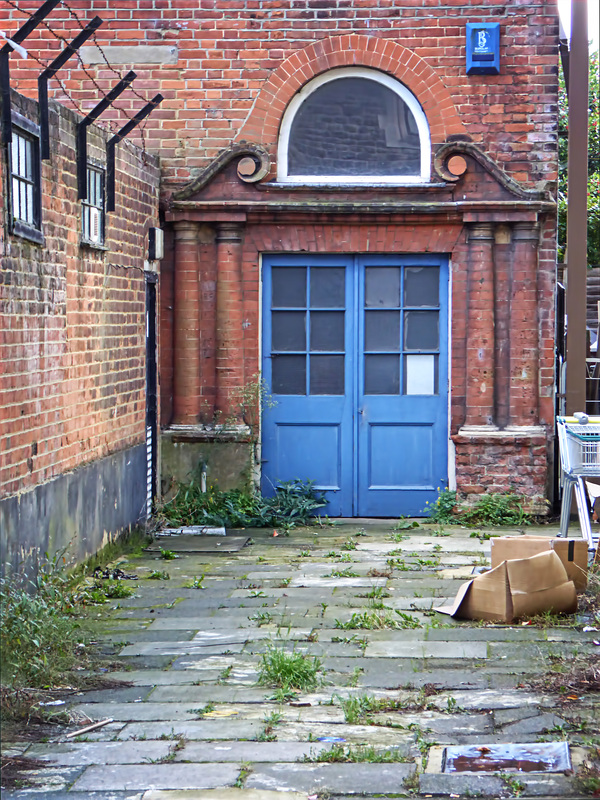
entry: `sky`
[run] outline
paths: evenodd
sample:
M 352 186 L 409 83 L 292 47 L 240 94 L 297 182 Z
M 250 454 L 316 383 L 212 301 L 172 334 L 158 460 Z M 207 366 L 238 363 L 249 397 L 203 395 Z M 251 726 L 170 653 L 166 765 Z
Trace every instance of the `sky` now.
M 600 35 L 599 31 L 600 25 L 599 15 L 600 7 L 600 0 L 588 0 L 588 38 L 591 40 L 593 49 L 598 50 L 600 45 Z M 580 2 L 583 0 L 557 0 L 559 13 L 562 21 L 563 27 L 567 33 L 567 38 L 570 34 L 570 6 L 571 2 Z

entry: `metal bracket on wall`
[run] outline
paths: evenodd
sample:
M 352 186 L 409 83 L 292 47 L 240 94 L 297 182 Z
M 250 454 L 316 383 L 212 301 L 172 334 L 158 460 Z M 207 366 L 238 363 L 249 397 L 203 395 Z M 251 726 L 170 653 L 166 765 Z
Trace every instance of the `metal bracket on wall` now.
M 125 76 L 105 97 L 100 103 L 99 102 L 86 117 L 78 123 L 77 132 L 77 169 L 78 199 L 87 199 L 87 127 L 99 117 L 112 103 L 131 83 L 135 79 L 136 75 L 135 71 L 130 71 Z
M 99 28 L 103 21 L 100 17 L 96 16 L 65 48 L 38 77 L 38 92 L 40 135 L 40 146 L 41 156 L 43 160 L 50 158 L 49 137 L 48 98 L 48 81 L 93 34 Z
M 9 55 L 15 49 L 8 41 L 0 50 L 0 93 L 2 101 L 2 142 L 7 143 L 12 141 L 12 124 L 11 111 Z M 32 14 L 28 20 L 11 38 L 12 43 L 19 44 L 24 41 L 27 37 L 58 4 L 61 0 L 46 0 L 38 10 Z
M 106 144 L 107 162 L 106 205 L 106 212 L 115 211 L 115 153 L 116 145 L 124 138 L 147 116 L 162 102 L 163 98 L 162 94 L 158 94 L 148 103 L 116 134 Z

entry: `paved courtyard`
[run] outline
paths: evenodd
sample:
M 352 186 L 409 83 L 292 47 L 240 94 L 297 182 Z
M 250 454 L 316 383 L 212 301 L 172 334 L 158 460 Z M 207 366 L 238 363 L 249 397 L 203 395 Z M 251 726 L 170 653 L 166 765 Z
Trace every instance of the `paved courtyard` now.
M 272 530 L 247 532 L 252 539 L 238 552 L 208 553 L 179 552 L 177 559 L 165 560 L 152 551 L 119 566 L 138 575 L 134 595 L 94 609 L 101 648 L 118 663 L 108 676 L 121 684 L 68 698 L 74 722 L 46 743 L 6 743 L 11 752 L 46 762 L 30 774 L 36 785 L 3 793 L 4 800 L 193 800 L 271 800 L 284 792 L 289 799 L 403 796 L 577 797 L 583 793 L 574 776 L 567 772 L 442 772 L 445 746 L 568 741 L 575 771 L 598 736 L 598 693 L 559 693 L 542 681 L 597 650 L 598 631 L 583 631 L 587 620 L 576 616 L 560 622 L 551 618 L 532 625 L 506 625 L 456 621 L 431 609 L 453 595 L 476 566 L 489 564 L 490 541 L 471 535 L 474 529 L 364 520 L 273 535 Z M 319 683 L 314 690 L 283 698 L 274 686 L 258 684 L 263 655 L 283 649 L 320 659 Z M 65 736 L 86 721 L 113 720 L 86 735 L 69 739 Z M 160 539 L 161 547 L 178 550 L 176 539 Z M 553 537 L 557 529 L 544 525 L 536 534 Z M 155 571 L 164 579 L 148 578 Z

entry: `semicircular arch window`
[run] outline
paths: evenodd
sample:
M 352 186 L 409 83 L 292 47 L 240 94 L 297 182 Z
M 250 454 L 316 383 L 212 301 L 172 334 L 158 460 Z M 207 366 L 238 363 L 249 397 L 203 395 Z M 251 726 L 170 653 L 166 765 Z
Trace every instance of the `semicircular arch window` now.
M 278 160 L 278 179 L 289 182 L 350 183 L 359 182 L 415 183 L 429 180 L 430 158 L 429 130 L 425 116 L 416 98 L 399 82 L 387 75 L 370 70 L 352 68 L 331 71 L 313 80 L 293 98 L 282 122 Z

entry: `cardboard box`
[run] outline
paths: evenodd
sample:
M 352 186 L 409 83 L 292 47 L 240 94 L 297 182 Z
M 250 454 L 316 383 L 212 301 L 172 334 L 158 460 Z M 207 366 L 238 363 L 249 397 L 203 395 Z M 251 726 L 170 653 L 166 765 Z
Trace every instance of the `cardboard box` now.
M 519 618 L 532 616 L 549 611 L 557 613 L 571 613 L 577 610 L 577 595 L 574 583 L 568 579 L 565 568 L 556 552 L 550 549 L 529 558 L 503 561 L 499 566 L 462 585 L 452 605 L 434 608 L 438 612 L 461 618 L 503 622 L 511 622 Z
M 573 581 L 578 593 L 583 592 L 587 585 L 588 557 L 588 543 L 583 539 L 552 538 L 531 536 L 493 538 L 490 540 L 491 546 L 491 565 L 492 569 L 500 565 L 503 561 L 507 560 L 528 558 L 539 553 L 552 549 L 556 552 L 566 570 L 568 579 Z

